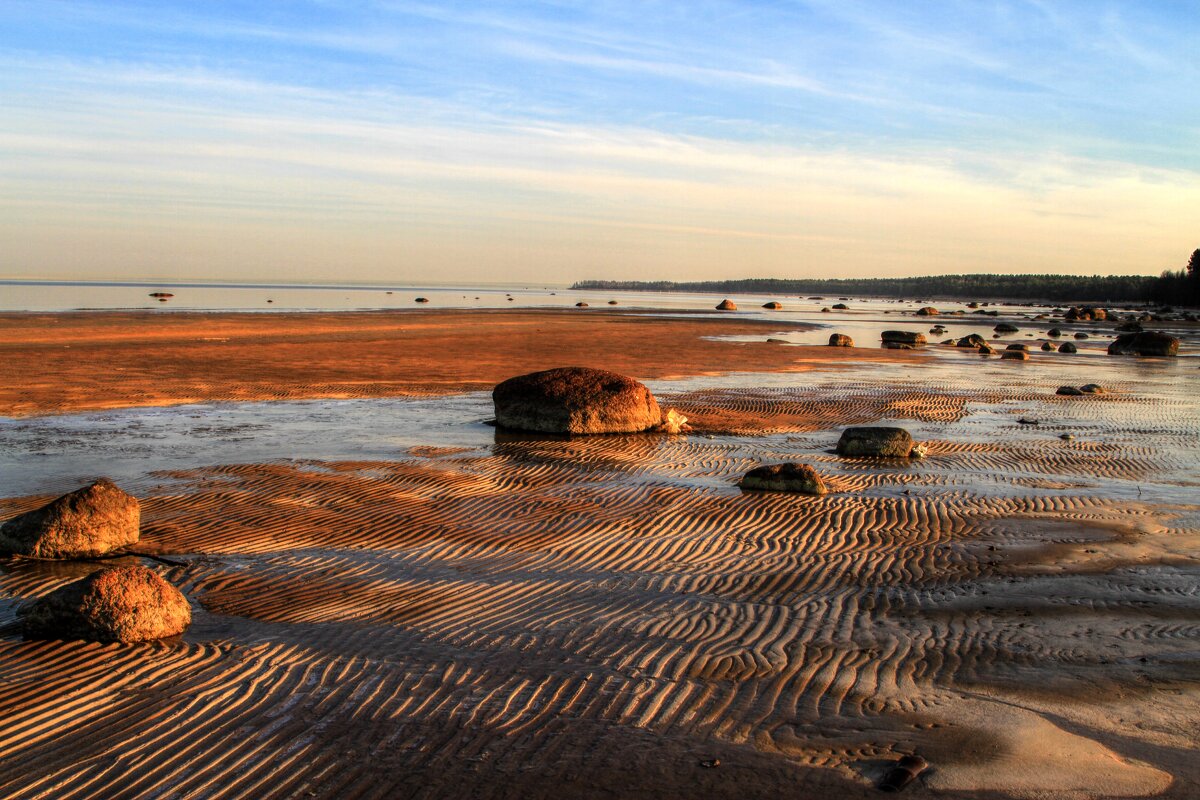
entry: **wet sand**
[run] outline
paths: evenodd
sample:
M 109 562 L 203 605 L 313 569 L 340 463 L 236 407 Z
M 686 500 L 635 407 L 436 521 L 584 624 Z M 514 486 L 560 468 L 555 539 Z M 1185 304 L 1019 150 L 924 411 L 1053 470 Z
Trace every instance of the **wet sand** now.
M 809 369 L 816 365 L 913 359 L 911 354 L 876 349 L 818 348 L 781 348 L 765 340 L 776 330 L 810 330 L 805 324 L 701 316 L 668 318 L 598 311 L 408 311 L 281 313 L 170 313 L 105 311 L 77 313 L 0 313 L 0 357 L 11 380 L 0 381 L 0 415 L 11 417 L 82 410 L 206 402 L 425 395 L 488 389 L 511 375 L 581 362 L 648 379 L 727 373 Z M 720 342 L 713 337 L 752 334 L 762 337 L 758 342 Z
M 871 797 L 889 762 L 916 751 L 932 766 L 906 796 L 994 798 L 1193 797 L 1200 791 L 1199 590 L 1200 515 L 1193 449 L 1200 429 L 1191 365 L 1107 360 L 1070 367 L 1113 388 L 1112 395 L 1062 399 L 1053 362 L 947 364 L 919 355 L 864 350 L 850 372 L 715 377 L 701 387 L 681 380 L 660 393 L 700 424 L 694 435 L 558 439 L 490 433 L 454 444 L 435 435 L 388 458 L 288 459 L 243 464 L 231 440 L 228 461 L 161 471 L 152 459 L 128 487 L 143 498 L 143 548 L 183 563 L 161 570 L 193 600 L 196 622 L 180 642 L 135 646 L 22 641 L 9 626 L 0 645 L 0 797 L 39 797 Z M 900 419 L 930 446 L 921 462 L 843 459 L 829 452 L 841 425 Z M 751 466 L 789 459 L 807 462 L 827 476 L 832 492 L 822 498 L 740 492 L 735 481 Z M 11 623 L 15 606 L 97 566 L 0 561 L 0 625 Z M 662 374 L 705 360 L 704 320 L 654 321 L 678 350 Z M 762 346 L 761 374 L 809 363 L 805 349 Z M 34 507 L 46 496 L 0 498 L 0 517 Z M 62 395 L 41 395 L 26 414 L 52 413 Z

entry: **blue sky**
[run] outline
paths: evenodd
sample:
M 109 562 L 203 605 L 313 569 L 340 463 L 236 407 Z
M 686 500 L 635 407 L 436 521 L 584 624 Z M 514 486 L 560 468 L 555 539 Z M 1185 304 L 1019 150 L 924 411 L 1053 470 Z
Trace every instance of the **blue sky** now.
M 1200 6 L 1192 2 L 847 2 L 557 2 L 539 3 L 281 2 L 0 2 L 0 275 L 12 277 L 571 281 L 580 278 L 693 278 L 927 274 L 959 271 L 1149 273 L 1180 267 L 1200 239 Z

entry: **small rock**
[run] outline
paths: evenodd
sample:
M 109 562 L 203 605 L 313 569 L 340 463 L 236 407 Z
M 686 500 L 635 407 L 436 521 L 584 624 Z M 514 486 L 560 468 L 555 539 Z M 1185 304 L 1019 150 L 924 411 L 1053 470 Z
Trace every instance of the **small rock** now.
M 1059 387 L 1056 391 L 1056 395 L 1069 396 L 1081 396 L 1085 393 L 1078 388 L 1071 386 L 1064 386 Z
M 1005 350 L 1001 355 L 1002 360 L 1020 360 L 1024 361 L 1029 359 L 1029 354 L 1023 350 Z
M 88 486 L 62 496 L 42 507 L 13 518 L 0 527 L 0 553 L 45 559 L 86 558 L 104 555 L 139 541 L 140 505 L 136 498 L 123 491 L 107 479 L 101 479 Z
M 856 457 L 910 457 L 914 448 L 914 442 L 909 432 L 901 427 L 852 427 L 844 430 L 837 445 L 838 455 Z
M 1068 433 L 1064 433 L 1059 436 L 1059 438 L 1066 441 L 1070 441 L 1075 438 L 1072 434 Z
M 582 302 L 578 302 L 574 305 L 578 308 L 588 308 L 590 304 L 580 301 Z M 510 300 L 513 298 L 509 298 Z
M 751 470 L 742 478 L 739 484 L 740 488 L 748 490 L 777 491 L 821 495 L 827 492 L 826 486 L 817 472 L 810 466 L 800 463 L 786 463 L 780 464 L 761 466 Z
M 65 585 L 17 611 L 26 636 L 35 639 L 80 639 L 89 641 L 130 643 L 158 639 L 181 634 L 191 622 L 191 608 L 182 593 L 152 570 L 142 566 L 123 566 L 102 569 L 82 579 Z
M 427 298 L 423 297 L 417 297 L 416 299 L 415 297 L 415 302 L 420 303 L 428 303 L 429 301 Z
M 1019 331 L 1019 328 L 1008 323 L 1000 323 L 993 328 L 994 332 L 999 333 L 1015 333 Z
M 889 330 L 881 332 L 881 338 L 884 343 L 894 343 L 918 346 L 927 344 L 927 340 L 924 334 L 918 332 L 893 330 Z
M 1077 352 L 1077 347 L 1073 343 L 1069 342 L 1065 342 L 1058 348 L 1058 352 L 1063 353 L 1072 354 Z
M 781 303 L 774 301 L 770 302 L 766 303 L 761 307 L 769 310 L 781 310 L 783 307 Z
M 830 335 L 828 343 L 829 346 L 842 347 L 855 347 L 851 336 L 835 333 Z
M 1080 386 L 1080 390 L 1084 393 L 1091 394 L 1104 394 L 1108 391 L 1103 387 L 1093 383 Z
M 1076 340 L 1084 340 L 1090 338 L 1088 334 L 1083 332 L 1078 332 L 1073 335 Z
M 843 303 L 833 304 L 832 308 L 835 310 L 848 310 L 849 307 Z
M 735 303 L 729 299 L 725 299 L 715 307 L 718 310 L 736 311 L 737 307 Z
M 919 309 L 914 313 L 919 316 L 931 316 L 938 315 L 939 311 L 934 307 L 930 306 L 926 306 Z

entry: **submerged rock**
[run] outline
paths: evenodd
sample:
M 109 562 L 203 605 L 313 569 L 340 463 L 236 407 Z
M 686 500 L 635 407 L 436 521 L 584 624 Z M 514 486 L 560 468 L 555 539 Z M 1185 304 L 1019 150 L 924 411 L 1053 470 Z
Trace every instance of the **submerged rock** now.
M 122 490 L 109 480 L 102 478 L 88 486 L 62 496 L 42 507 L 13 518 L 0 527 L 0 553 L 47 559 L 85 558 L 103 555 L 139 541 L 140 505 L 137 499 Z
M 853 456 L 909 457 L 914 451 L 914 442 L 909 432 L 903 428 L 893 427 L 852 427 L 844 430 L 838 443 L 836 450 L 839 455 Z
M 179 590 L 150 569 L 140 566 L 122 566 L 102 569 L 82 579 L 61 587 L 18 611 L 25 635 L 35 639 L 80 639 L 89 641 L 130 643 L 158 639 L 181 634 L 191 622 L 191 610 L 187 600 Z
M 758 467 L 748 472 L 739 483 L 740 488 L 750 490 L 793 492 L 816 495 L 826 494 L 827 489 L 819 474 L 809 465 L 798 463 L 786 463 Z
M 647 388 L 636 380 L 610 371 L 581 367 L 563 367 L 511 378 L 496 386 L 493 392 L 497 426 L 504 428 L 539 432 L 580 434 L 640 432 L 655 428 L 663 423 L 663 415 L 656 400 Z
M 723 310 L 736 311 L 737 307 L 735 303 L 729 299 L 725 299 L 715 307 L 718 310 Z
M 1175 356 L 1178 352 L 1180 340 L 1167 334 L 1154 331 L 1122 334 L 1108 346 L 1108 355 Z
M 918 332 L 908 331 L 889 330 L 881 332 L 881 338 L 884 343 L 892 343 L 908 345 L 925 345 L 927 340 L 924 334 Z
M 835 333 L 830 335 L 828 343 L 829 346 L 844 347 L 853 347 L 854 345 L 852 338 L 850 336 L 842 334 Z

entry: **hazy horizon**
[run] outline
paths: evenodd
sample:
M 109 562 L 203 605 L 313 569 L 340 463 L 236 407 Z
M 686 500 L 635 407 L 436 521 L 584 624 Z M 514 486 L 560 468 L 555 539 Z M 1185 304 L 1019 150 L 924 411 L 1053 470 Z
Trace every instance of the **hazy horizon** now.
M 1181 267 L 1200 242 L 1200 106 L 1194 100 L 1200 72 L 1193 54 L 1200 16 L 1181 2 L 942 2 L 910 8 L 883 2 L 703 3 L 425 3 L 334 3 L 5 2 L 0 41 L 0 277 L 66 280 L 568 284 L 577 280 L 888 277 L 980 272 L 1154 275 Z

